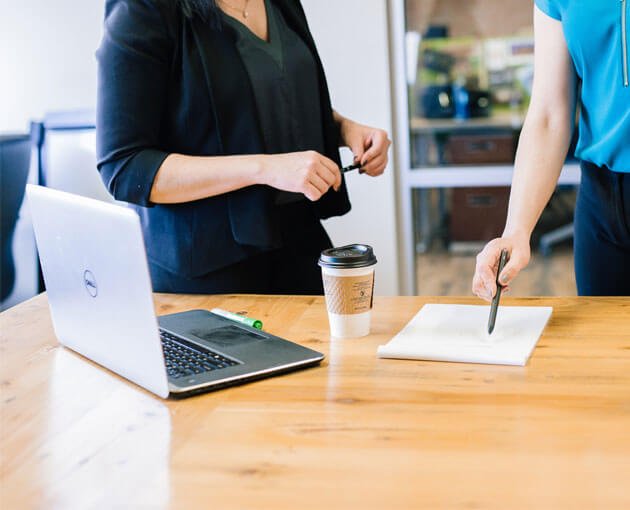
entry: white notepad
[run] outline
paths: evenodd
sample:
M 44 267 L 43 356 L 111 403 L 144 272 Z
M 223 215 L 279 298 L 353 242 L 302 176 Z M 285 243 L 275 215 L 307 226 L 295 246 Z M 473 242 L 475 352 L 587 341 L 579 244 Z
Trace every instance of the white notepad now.
M 499 306 L 494 332 L 488 336 L 487 328 L 490 306 L 426 304 L 406 326 L 388 343 L 378 347 L 378 356 L 382 358 L 393 358 L 525 366 L 552 312 L 552 307 L 523 307 Z

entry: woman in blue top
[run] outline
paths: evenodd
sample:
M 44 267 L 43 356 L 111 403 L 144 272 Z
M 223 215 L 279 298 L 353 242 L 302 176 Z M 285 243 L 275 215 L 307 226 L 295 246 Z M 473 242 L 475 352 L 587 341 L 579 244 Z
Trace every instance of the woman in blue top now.
M 480 297 L 490 301 L 496 291 L 496 273 L 501 249 L 507 249 L 511 257 L 498 280 L 506 287 L 528 263 L 530 258 L 529 242 L 532 230 L 556 186 L 571 140 L 577 104 L 580 112 L 579 137 L 576 153 L 582 162 L 582 178 L 575 211 L 575 269 L 578 293 L 582 295 L 630 295 L 630 101 L 628 40 L 630 36 L 628 29 L 630 0 L 535 0 L 534 24 L 536 53 L 534 83 L 531 103 L 522 131 L 517 152 L 507 221 L 502 237 L 492 240 L 478 256 L 472 289 Z

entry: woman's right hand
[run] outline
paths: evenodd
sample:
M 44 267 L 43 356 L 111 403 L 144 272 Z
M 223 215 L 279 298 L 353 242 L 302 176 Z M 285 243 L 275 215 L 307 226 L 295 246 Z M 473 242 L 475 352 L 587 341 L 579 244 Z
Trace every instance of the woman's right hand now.
M 496 282 L 497 272 L 501 251 L 505 249 L 508 253 L 509 260 L 499 277 L 499 282 L 505 290 L 521 270 L 526 267 L 530 259 L 529 236 L 516 234 L 494 239 L 487 244 L 477 257 L 475 274 L 472 283 L 472 292 L 479 297 L 487 301 L 491 301 L 497 291 Z
M 341 174 L 338 165 L 330 159 L 314 151 L 267 155 L 263 156 L 260 183 L 268 185 L 280 190 L 302 193 L 311 201 L 318 201 L 331 187 L 337 191 L 341 185 Z

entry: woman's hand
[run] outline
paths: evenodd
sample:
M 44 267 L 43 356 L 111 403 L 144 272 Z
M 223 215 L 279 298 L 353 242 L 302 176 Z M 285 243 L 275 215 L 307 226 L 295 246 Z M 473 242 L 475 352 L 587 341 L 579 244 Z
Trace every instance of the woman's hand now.
M 314 151 L 307 151 L 283 154 L 268 155 L 262 156 L 261 172 L 259 182 L 273 187 L 280 190 L 302 193 L 311 201 L 317 201 L 332 187 L 336 192 L 341 185 L 341 175 L 339 167 L 330 159 Z
M 384 171 L 388 162 L 388 150 L 391 145 L 387 132 L 383 130 L 359 124 L 336 113 L 335 117 L 340 126 L 341 142 L 353 152 L 355 163 L 361 163 L 361 172 L 374 176 L 381 175 Z
M 496 284 L 496 274 L 501 253 L 504 249 L 508 251 L 509 259 L 500 276 L 499 281 L 504 290 L 509 290 L 509 285 L 523 268 L 529 263 L 530 255 L 529 236 L 517 234 L 494 239 L 489 242 L 477 256 L 476 269 L 472 284 L 472 292 L 479 297 L 487 301 L 491 301 L 497 291 Z

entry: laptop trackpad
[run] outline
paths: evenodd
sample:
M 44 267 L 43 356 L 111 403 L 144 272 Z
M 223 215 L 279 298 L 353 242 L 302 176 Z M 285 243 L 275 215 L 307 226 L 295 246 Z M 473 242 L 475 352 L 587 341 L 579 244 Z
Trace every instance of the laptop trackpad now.
M 220 349 L 229 348 L 267 339 L 266 337 L 244 329 L 237 326 L 227 325 L 214 329 L 201 330 L 199 329 L 190 330 L 188 334 L 200 339 Z

